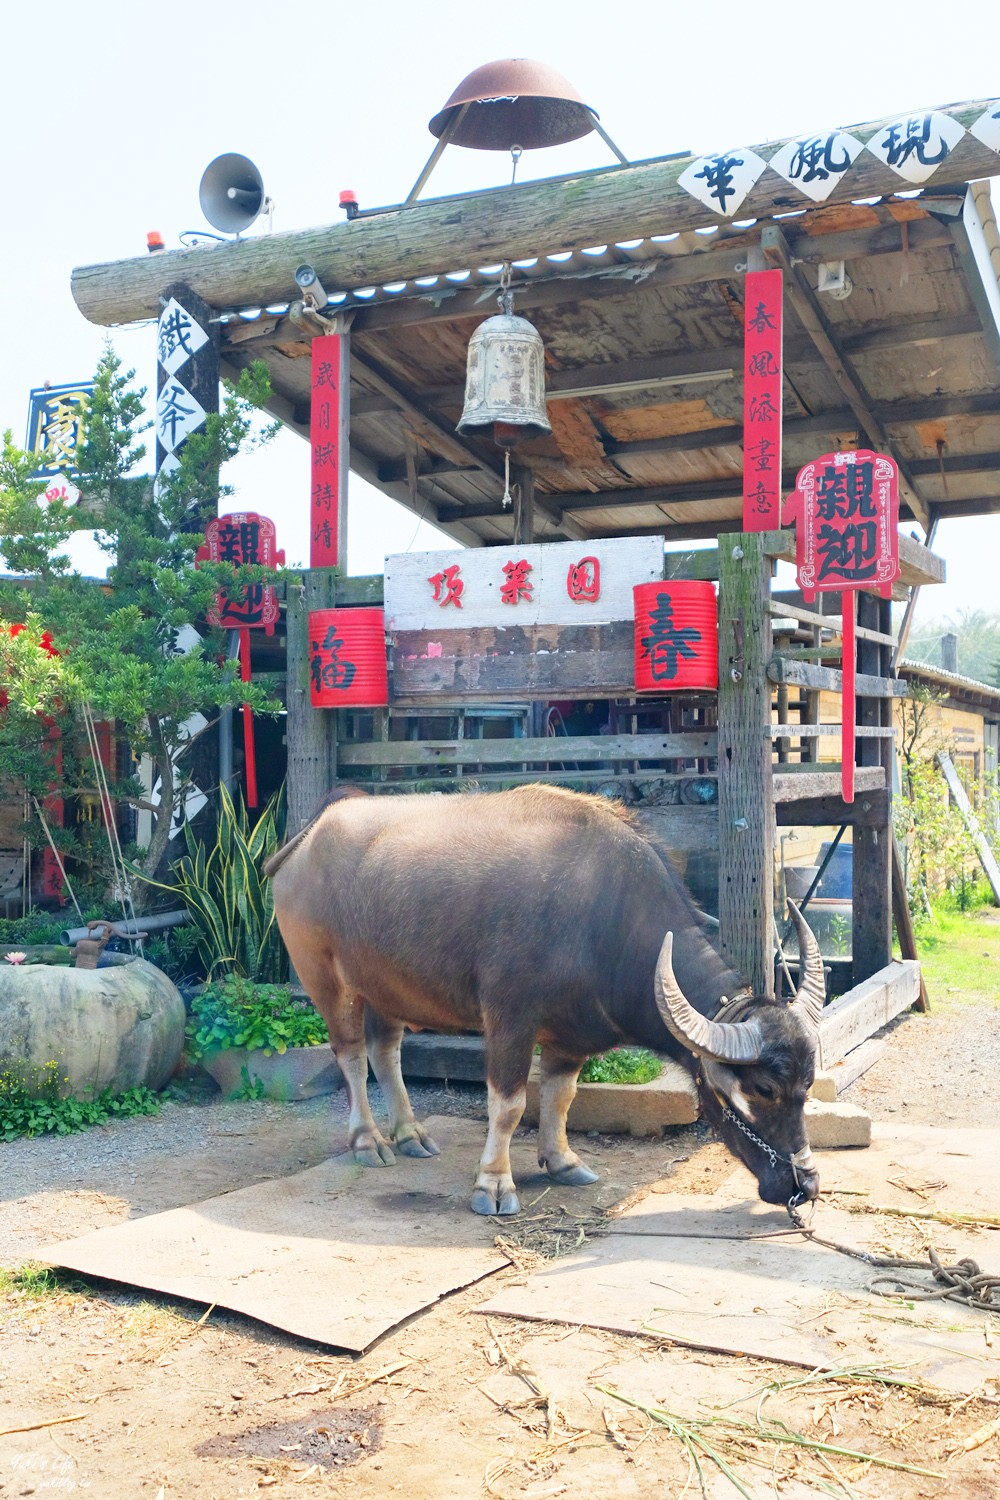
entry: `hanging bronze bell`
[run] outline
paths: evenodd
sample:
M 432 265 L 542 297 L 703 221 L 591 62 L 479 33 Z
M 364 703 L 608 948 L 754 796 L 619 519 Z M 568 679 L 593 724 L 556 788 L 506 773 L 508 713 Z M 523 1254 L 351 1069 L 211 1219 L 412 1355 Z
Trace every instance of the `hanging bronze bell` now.
M 549 434 L 552 430 L 546 413 L 544 371 L 544 346 L 540 335 L 530 322 L 506 309 L 484 321 L 472 335 L 468 350 L 465 404 L 456 430 L 463 435 L 487 435 L 504 447 L 514 446 L 517 441 Z

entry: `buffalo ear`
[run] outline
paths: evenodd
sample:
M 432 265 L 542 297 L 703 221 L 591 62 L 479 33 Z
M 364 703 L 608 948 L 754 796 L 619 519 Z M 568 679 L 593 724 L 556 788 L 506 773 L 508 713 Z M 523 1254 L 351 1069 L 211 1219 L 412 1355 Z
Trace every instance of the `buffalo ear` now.
M 695 1055 L 730 1064 L 747 1064 L 757 1061 L 761 1056 L 763 1040 L 758 1024 L 754 1021 L 735 1023 L 714 1021 L 697 1012 L 680 990 L 672 968 L 672 932 L 668 932 L 664 939 L 656 970 L 655 989 L 657 1008 L 668 1031 Z

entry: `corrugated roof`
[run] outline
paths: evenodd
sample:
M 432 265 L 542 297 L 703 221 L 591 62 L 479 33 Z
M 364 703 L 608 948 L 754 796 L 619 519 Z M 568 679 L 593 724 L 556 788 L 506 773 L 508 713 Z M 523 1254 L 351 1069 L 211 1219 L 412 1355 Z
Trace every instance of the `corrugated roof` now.
M 972 693 L 980 697 L 990 697 L 1000 715 L 1000 688 L 995 684 L 987 684 L 967 676 L 924 662 L 903 657 L 899 664 L 899 675 L 904 678 L 917 676 L 950 689 Z

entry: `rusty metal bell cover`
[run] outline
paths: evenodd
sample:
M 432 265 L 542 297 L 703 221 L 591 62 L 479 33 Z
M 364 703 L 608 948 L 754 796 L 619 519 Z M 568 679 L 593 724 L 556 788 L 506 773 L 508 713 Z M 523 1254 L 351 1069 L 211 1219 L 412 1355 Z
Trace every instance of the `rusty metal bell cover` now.
M 469 343 L 464 410 L 456 430 L 463 435 L 491 434 L 492 425 L 499 423 L 521 428 L 526 439 L 549 434 L 551 429 L 546 410 L 544 372 L 544 346 L 540 335 L 529 321 L 512 313 L 502 312 L 485 320 L 475 331 Z

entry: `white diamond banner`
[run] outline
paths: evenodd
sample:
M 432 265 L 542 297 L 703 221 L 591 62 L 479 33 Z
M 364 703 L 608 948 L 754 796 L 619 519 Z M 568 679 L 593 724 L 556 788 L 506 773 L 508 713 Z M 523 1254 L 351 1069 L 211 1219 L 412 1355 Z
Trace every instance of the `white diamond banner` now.
M 837 130 L 824 135 L 816 135 L 789 141 L 767 163 L 778 175 L 813 201 L 821 202 L 828 198 L 864 148 L 861 142 L 844 131 Z
M 880 129 L 867 144 L 867 149 L 882 162 L 907 181 L 916 184 L 923 183 L 933 175 L 965 134 L 965 128 L 952 117 L 939 111 L 902 118 Z
M 171 375 L 175 374 L 190 357 L 195 354 L 208 342 L 209 336 L 191 314 L 171 297 L 161 312 L 158 324 L 157 349 L 159 364 Z
M 984 144 L 990 149 L 1000 153 L 1000 101 L 995 101 L 989 108 L 970 128 L 971 134 Z
M 156 432 L 160 443 L 167 453 L 173 454 L 190 434 L 203 424 L 206 416 L 205 410 L 194 396 L 175 378 L 170 378 L 164 384 L 157 397 L 156 412 Z
M 767 163 L 748 147 L 712 156 L 700 157 L 690 164 L 678 179 L 678 184 L 713 212 L 731 218 L 739 209 L 765 169 Z

